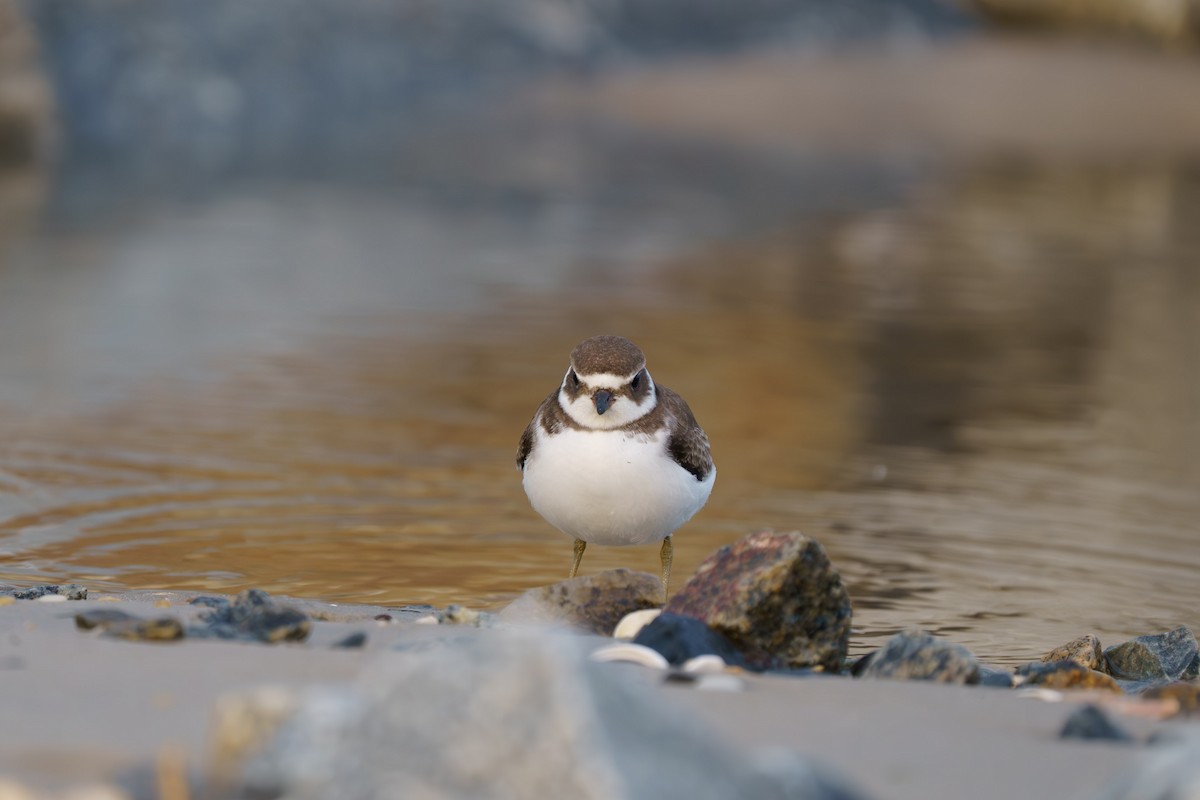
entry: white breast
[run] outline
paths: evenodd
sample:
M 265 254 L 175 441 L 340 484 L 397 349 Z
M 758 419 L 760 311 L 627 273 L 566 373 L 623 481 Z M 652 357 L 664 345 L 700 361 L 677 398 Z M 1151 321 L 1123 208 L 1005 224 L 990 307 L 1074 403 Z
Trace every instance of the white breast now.
M 702 482 L 673 461 L 666 451 L 666 431 L 654 436 L 630 436 L 618 431 L 581 431 L 569 428 L 550 436 L 538 425 L 534 447 L 524 466 L 523 485 L 533 507 L 550 523 L 568 535 L 593 543 L 612 545 L 648 544 L 662 540 L 690 519 L 707 501 L 715 478 L 715 467 Z

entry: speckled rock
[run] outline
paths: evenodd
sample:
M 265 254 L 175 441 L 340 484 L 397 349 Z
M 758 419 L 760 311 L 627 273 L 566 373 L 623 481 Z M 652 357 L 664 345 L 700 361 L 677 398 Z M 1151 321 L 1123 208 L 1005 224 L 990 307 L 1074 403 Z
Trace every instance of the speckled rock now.
M 1163 700 L 1168 699 L 1175 700 L 1179 706 L 1179 713 L 1185 715 L 1193 715 L 1200 714 L 1200 683 L 1181 681 L 1152 687 L 1143 692 L 1140 696 L 1152 700 Z
M 568 626 L 585 632 L 609 636 L 623 617 L 633 611 L 657 607 L 661 604 L 662 586 L 660 578 L 650 574 L 620 568 L 570 579 L 554 584 L 529 590 L 517 598 L 500 612 L 499 619 L 505 623 Z
M 211 610 L 201 616 L 201 624 L 188 626 L 186 633 L 188 637 L 234 639 L 275 643 L 285 641 L 301 641 L 306 639 L 311 629 L 311 622 L 305 613 L 295 608 L 277 603 L 263 590 L 251 589 L 241 593 L 231 602 L 221 598 L 196 598 L 193 604 L 209 606 Z
M 1073 640 L 1050 651 L 1041 657 L 1040 662 L 1045 663 L 1064 661 L 1071 661 L 1093 670 L 1102 670 L 1103 659 L 1100 640 L 1092 634 L 1087 634 Z
M 307 690 L 264 745 L 257 736 L 240 737 L 250 743 L 241 758 L 226 745 L 221 748 L 231 796 L 282 797 L 298 800 L 333 797 L 572 798 L 579 800 L 635 800 L 668 797 L 848 800 L 856 795 L 824 778 L 808 762 L 792 758 L 787 769 L 759 767 L 752 754 L 738 752 L 701 722 L 688 716 L 614 665 L 591 663 L 575 638 L 507 631 L 487 631 L 433 650 L 375 663 L 355 685 Z M 470 689 L 470 702 L 463 702 L 464 686 Z M 287 709 L 287 701 L 276 701 L 272 707 Z
M 1102 672 L 1088 668 L 1076 662 L 1067 660 L 1046 663 L 1036 662 L 1025 665 L 1018 669 L 1018 674 L 1026 679 L 1024 685 L 1063 690 L 1074 689 L 1097 689 L 1120 693 L 1124 692 L 1122 687 L 1110 676 Z
M 176 618 L 167 616 L 150 619 L 145 619 L 116 608 L 96 608 L 75 615 L 76 627 L 85 630 L 99 628 L 108 636 L 134 641 L 172 641 L 184 638 L 185 633 L 183 624 Z
M 88 591 L 86 587 L 76 584 L 66 584 L 62 585 L 41 585 L 24 588 L 8 587 L 0 589 L 0 594 L 5 594 L 19 600 L 34 600 L 49 596 L 59 596 L 64 597 L 68 600 L 83 600 L 87 598 Z
M 852 613 L 849 597 L 839 575 L 819 543 L 803 534 L 763 531 L 749 535 L 709 556 L 667 605 L 664 611 L 697 618 L 729 639 L 743 655 L 748 665 L 757 669 L 816 667 L 837 673 L 845 660 Z
M 1011 688 L 1016 684 L 1014 673 L 1010 670 L 983 664 L 979 664 L 979 685 L 1006 688 Z
M 644 627 L 633 640 L 634 643 L 652 648 L 664 656 L 670 664 L 678 666 L 697 656 L 708 655 L 718 655 L 729 665 L 743 665 L 743 658 L 734 645 L 726 638 L 697 619 L 676 614 L 664 612 Z
M 1119 680 L 1134 681 L 1157 681 L 1168 682 L 1196 677 L 1195 671 L 1200 648 L 1192 631 L 1184 626 L 1163 634 L 1142 636 L 1108 648 L 1103 652 L 1107 672 Z
M 1060 734 L 1060 738 L 1069 739 L 1102 740 L 1122 742 L 1133 742 L 1133 737 L 1110 720 L 1099 707 L 1089 704 L 1074 711 L 1068 717 Z
M 939 639 L 924 631 L 906 631 L 893 636 L 880 649 L 869 655 L 860 670 L 861 677 L 906 680 L 924 680 L 946 683 L 975 684 L 980 681 L 979 665 L 973 654 L 963 646 Z

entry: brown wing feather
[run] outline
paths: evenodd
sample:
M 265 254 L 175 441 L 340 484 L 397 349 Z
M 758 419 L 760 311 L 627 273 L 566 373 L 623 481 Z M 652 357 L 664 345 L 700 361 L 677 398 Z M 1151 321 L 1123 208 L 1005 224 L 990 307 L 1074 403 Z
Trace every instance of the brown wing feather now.
M 540 424 L 549 428 L 547 415 L 557 411 L 561 414 L 557 401 L 559 389 L 557 386 L 545 400 L 541 403 L 521 436 L 516 457 L 516 464 L 519 469 L 523 470 L 526 462 L 532 450 L 535 437 L 534 433 L 536 426 Z
M 665 411 L 675 417 L 678 423 L 678 430 L 670 436 L 667 445 L 668 452 L 679 465 L 693 475 L 699 481 L 705 480 L 713 468 L 713 464 L 708 437 L 698 423 L 686 402 L 682 397 L 666 387 L 656 385 L 658 401 Z

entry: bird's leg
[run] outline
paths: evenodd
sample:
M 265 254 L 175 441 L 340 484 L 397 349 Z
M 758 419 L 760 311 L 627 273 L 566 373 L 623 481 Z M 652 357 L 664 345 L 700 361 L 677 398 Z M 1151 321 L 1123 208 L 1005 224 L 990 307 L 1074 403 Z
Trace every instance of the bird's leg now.
M 585 550 L 588 542 L 578 538 L 574 541 L 574 553 L 573 562 L 569 572 L 568 579 L 575 577 L 581 562 Z
M 672 537 L 668 535 L 663 541 L 660 552 L 660 557 L 662 569 L 663 599 L 665 605 L 667 598 L 667 593 L 673 558 L 673 552 Z

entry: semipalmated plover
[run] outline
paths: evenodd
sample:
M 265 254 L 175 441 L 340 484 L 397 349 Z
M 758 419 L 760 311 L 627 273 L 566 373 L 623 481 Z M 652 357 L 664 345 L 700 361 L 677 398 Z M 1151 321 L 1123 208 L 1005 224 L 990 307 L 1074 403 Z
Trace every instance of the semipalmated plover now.
M 661 541 L 662 582 L 665 597 L 672 563 L 672 535 L 707 502 L 716 474 L 707 437 L 682 397 L 651 379 L 642 350 L 625 338 L 607 335 L 589 338 L 575 347 L 562 383 L 542 402 L 521 437 L 516 463 L 522 471 L 524 488 L 533 508 L 555 527 L 574 538 L 574 558 L 568 577 L 575 577 L 587 544 L 636 545 Z

